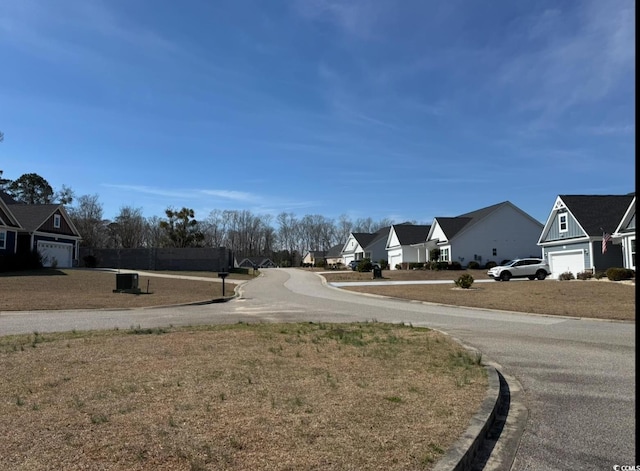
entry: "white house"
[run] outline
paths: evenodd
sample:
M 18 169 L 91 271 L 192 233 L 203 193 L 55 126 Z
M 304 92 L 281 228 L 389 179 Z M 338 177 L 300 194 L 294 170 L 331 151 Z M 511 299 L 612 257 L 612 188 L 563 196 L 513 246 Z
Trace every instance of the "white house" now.
M 409 263 L 426 262 L 425 255 L 421 256 L 421 252 L 424 253 L 424 249 L 421 250 L 419 244 L 425 241 L 431 227 L 430 225 L 416 225 L 405 223 L 391 226 L 385 247 L 387 254 L 387 258 L 390 270 L 395 270 L 397 266 L 402 266 L 403 263 Z
M 543 225 L 538 221 L 508 201 L 507 201 L 454 217 L 435 217 L 431 226 L 426 242 L 421 245 L 427 258 L 432 249 L 440 248 L 440 261 L 458 262 L 465 267 L 471 260 L 483 265 L 490 261 L 499 262 L 524 257 L 540 257 L 540 249 L 536 244 Z
M 382 259 L 387 259 L 386 244 L 390 226 L 387 226 L 374 233 L 351 233 L 344 245 L 341 254 L 346 266 L 353 260 L 358 261 L 367 258 L 376 262 Z

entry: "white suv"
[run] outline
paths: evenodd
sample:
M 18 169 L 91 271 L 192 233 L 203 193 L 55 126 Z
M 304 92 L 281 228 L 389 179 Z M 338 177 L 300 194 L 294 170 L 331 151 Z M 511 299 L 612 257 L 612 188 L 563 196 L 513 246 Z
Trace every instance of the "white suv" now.
M 551 273 L 549 265 L 545 260 L 537 258 L 525 258 L 523 259 L 515 259 L 503 265 L 494 267 L 488 270 L 487 275 L 497 281 L 508 281 L 512 278 L 523 278 L 543 280 Z

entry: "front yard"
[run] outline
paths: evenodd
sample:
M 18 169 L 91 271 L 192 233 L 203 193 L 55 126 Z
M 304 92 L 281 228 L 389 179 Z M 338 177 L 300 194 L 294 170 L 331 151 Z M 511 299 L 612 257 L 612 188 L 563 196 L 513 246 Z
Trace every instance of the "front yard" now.
M 475 280 L 489 280 L 484 270 L 446 270 L 440 271 L 424 270 L 382 271 L 384 281 L 435 280 L 450 280 L 451 284 L 393 285 L 363 286 L 343 288 L 353 291 L 444 304 L 551 315 L 620 320 L 635 320 L 635 283 L 630 281 L 622 282 L 612 282 L 605 279 L 584 281 L 578 280 L 565 281 L 547 280 L 543 281 L 515 280 L 503 282 L 474 283 L 470 289 L 457 289 L 453 280 L 466 273 L 471 274 Z M 372 273 L 361 273 L 349 271 L 322 273 L 328 282 L 357 281 L 372 281 Z

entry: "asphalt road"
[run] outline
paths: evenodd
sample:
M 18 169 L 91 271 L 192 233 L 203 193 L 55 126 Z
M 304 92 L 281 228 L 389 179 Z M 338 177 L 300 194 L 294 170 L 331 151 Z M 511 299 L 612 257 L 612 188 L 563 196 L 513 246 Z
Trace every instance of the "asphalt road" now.
M 636 396 L 635 373 L 635 323 L 598 321 L 452 307 L 359 295 L 323 285 L 315 273 L 294 269 L 272 269 L 264 271 L 264 275 L 242 286 L 240 298 L 225 303 L 196 306 L 126 310 L 10 312 L 0 312 L 0 335 L 50 331 L 163 326 L 210 323 L 315 321 L 320 322 L 346 322 L 370 320 L 411 323 L 444 331 L 481 351 L 484 359 L 498 363 L 504 372 L 516 378 L 522 386 L 524 402 L 529 411 L 528 419 L 514 463 L 514 470 L 613 470 L 615 465 L 626 466 L 635 465 L 635 416 Z

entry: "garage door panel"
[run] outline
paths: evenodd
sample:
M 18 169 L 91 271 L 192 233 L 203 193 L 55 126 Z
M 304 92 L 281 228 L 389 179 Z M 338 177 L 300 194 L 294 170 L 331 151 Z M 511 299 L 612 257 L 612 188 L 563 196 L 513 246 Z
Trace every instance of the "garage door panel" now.
M 54 265 L 60 268 L 68 268 L 72 266 L 72 259 L 73 247 L 71 244 L 67 244 L 56 242 L 42 241 L 38 241 L 37 246 L 38 251 L 43 257 L 43 265 L 46 267 L 50 267 Z
M 553 278 L 558 278 L 559 275 L 566 272 L 571 272 L 574 276 L 578 273 L 583 272 L 585 268 L 584 265 L 584 256 L 582 252 L 575 252 L 571 253 L 553 253 L 549 255 L 549 260 Z

